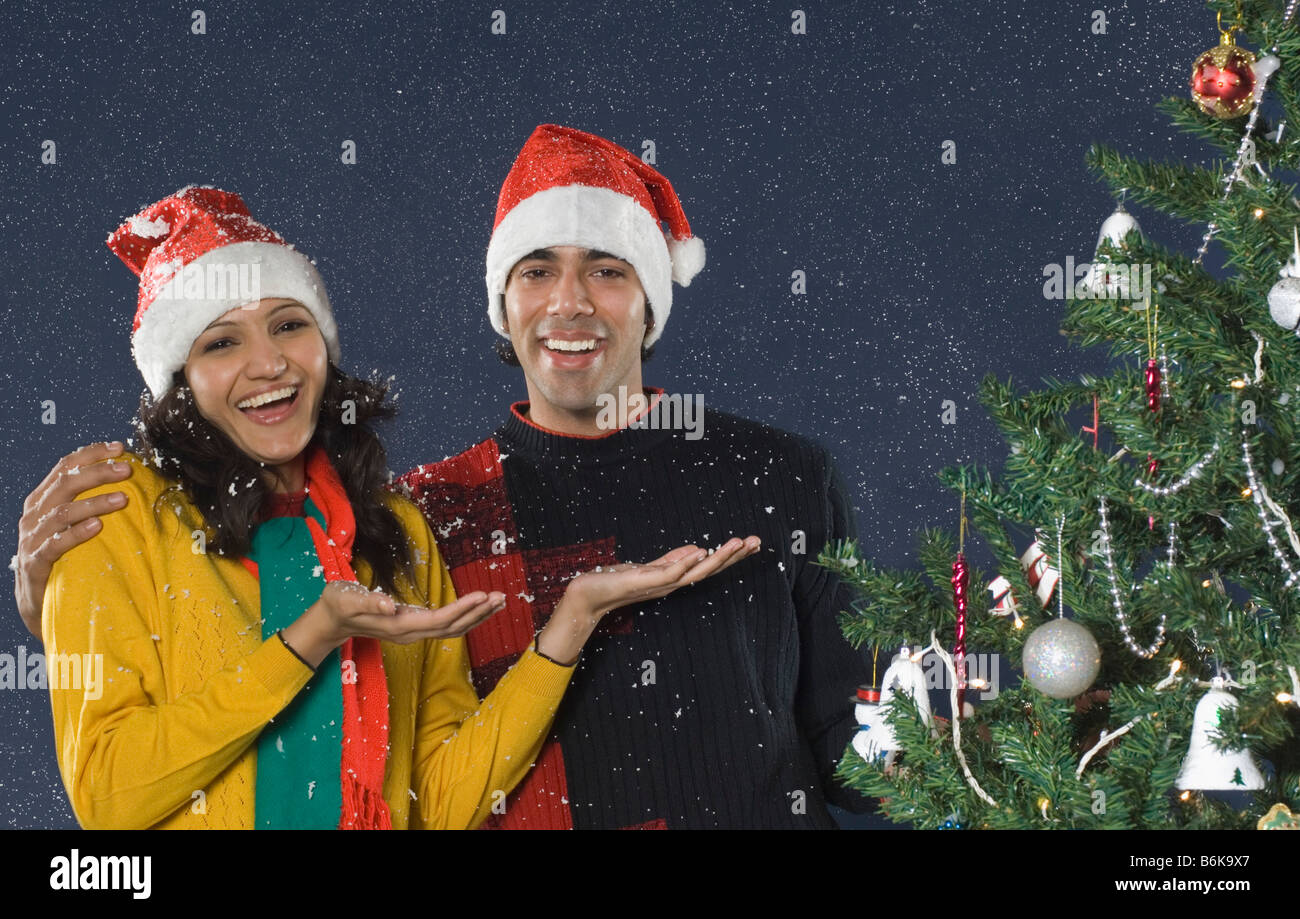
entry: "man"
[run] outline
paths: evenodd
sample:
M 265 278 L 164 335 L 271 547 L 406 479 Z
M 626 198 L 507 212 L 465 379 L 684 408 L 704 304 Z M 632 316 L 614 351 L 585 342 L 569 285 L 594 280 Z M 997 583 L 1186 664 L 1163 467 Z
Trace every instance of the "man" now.
M 851 599 L 841 582 L 813 562 L 826 541 L 854 536 L 852 514 L 828 452 L 806 439 L 710 409 L 688 424 L 688 400 L 642 386 L 642 364 L 669 319 L 673 280 L 687 286 L 705 259 L 667 178 L 608 140 L 573 129 L 543 124 L 529 137 L 502 188 L 487 257 L 488 310 L 504 358 L 524 370 L 529 400 L 512 406 L 505 424 L 488 439 L 451 459 L 419 466 L 395 483 L 423 509 L 459 591 L 502 590 L 508 607 L 467 635 L 475 685 L 483 696 L 528 646 L 574 574 L 621 559 L 656 558 L 672 547 L 752 533 L 762 538 L 762 551 L 721 575 L 663 599 L 623 608 L 608 616 L 583 654 L 536 766 L 488 823 L 502 828 L 834 827 L 827 801 L 861 811 L 869 804 L 837 784 L 831 774 L 856 728 L 849 696 L 866 678 L 865 661 L 843 641 L 836 620 Z M 29 628 L 39 632 L 39 602 L 51 561 L 67 546 L 94 535 L 92 516 L 112 511 L 106 496 L 70 503 L 75 492 L 123 475 L 95 462 L 111 453 L 105 446 L 72 453 L 29 498 L 23 516 L 16 596 Z

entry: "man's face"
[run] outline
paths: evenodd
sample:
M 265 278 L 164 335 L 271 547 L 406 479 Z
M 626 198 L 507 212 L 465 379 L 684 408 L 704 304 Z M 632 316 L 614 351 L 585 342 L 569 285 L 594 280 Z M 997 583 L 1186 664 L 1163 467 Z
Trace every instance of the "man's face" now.
M 561 245 L 532 252 L 514 265 L 507 278 L 505 293 L 506 328 L 530 386 L 530 397 L 536 402 L 539 396 L 557 409 L 578 413 L 594 411 L 600 394 L 615 393 L 620 385 L 628 387 L 629 393 L 640 393 L 641 346 L 645 335 L 645 293 L 631 264 L 607 253 Z

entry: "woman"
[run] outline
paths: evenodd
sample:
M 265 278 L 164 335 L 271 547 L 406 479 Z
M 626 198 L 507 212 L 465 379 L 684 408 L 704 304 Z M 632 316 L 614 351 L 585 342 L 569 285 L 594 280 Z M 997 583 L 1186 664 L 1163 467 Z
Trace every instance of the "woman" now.
M 128 492 L 128 507 L 103 518 L 103 534 L 68 551 L 52 569 L 43 621 L 60 770 L 77 818 L 86 827 L 406 828 L 476 826 L 522 776 L 540 747 L 582 647 L 605 611 L 665 594 L 757 551 L 756 538 L 708 556 L 690 545 L 645 566 L 627 565 L 575 577 L 535 642 L 481 704 L 469 683 L 464 632 L 505 604 L 504 595 L 478 592 L 457 599 L 431 533 L 414 505 L 384 490 L 386 454 L 365 422 L 394 414 L 383 387 L 348 377 L 338 370 L 339 340 L 323 284 L 310 262 L 253 219 L 238 195 L 190 186 L 140 212 L 109 237 L 109 246 L 141 277 L 132 351 L 148 386 L 139 417 L 140 452 L 129 480 L 95 488 Z

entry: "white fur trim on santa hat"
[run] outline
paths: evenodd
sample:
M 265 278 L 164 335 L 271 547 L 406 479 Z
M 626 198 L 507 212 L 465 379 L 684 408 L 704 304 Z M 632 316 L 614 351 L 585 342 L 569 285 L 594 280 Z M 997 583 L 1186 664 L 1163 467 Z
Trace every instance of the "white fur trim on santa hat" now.
M 263 299 L 292 299 L 301 303 L 312 313 L 326 343 L 329 356 L 337 366 L 341 358 L 337 329 L 324 284 L 315 268 L 303 254 L 283 244 L 253 241 L 236 243 L 212 249 L 179 270 L 159 290 L 153 302 L 149 304 L 132 339 L 133 356 L 155 400 L 170 388 L 174 372 L 184 366 L 193 343 L 207 326 L 233 308 Z
M 673 280 L 682 286 L 687 287 L 705 264 L 706 255 L 703 241 L 695 236 L 683 240 L 669 239 L 667 243 L 671 259 Z
M 489 317 L 495 331 L 507 338 L 499 299 L 510 270 L 521 258 L 534 250 L 559 246 L 571 246 L 608 252 L 630 263 L 636 271 L 656 321 L 644 344 L 652 345 L 662 333 L 671 311 L 673 268 L 665 236 L 653 216 L 633 198 L 604 187 L 571 185 L 548 188 L 523 200 L 508 213 L 494 231 L 488 249 L 486 279 Z

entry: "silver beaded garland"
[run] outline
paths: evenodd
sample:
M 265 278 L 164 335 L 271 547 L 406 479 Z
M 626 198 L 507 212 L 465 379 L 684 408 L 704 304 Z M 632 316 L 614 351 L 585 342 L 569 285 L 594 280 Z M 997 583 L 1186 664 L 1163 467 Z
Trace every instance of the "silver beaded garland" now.
M 1263 492 L 1253 463 L 1248 434 L 1243 430 L 1242 446 L 1244 464 L 1251 493 L 1263 529 L 1272 552 L 1279 565 L 1288 576 L 1284 586 L 1288 588 L 1292 587 L 1300 577 L 1300 572 L 1293 568 L 1290 561 L 1283 552 L 1274 532 L 1276 524 L 1265 511 Z
M 1189 484 L 1194 479 L 1199 477 L 1205 466 L 1217 456 L 1221 446 L 1217 443 L 1199 459 L 1176 481 L 1166 486 L 1156 486 L 1139 478 L 1135 480 L 1134 484 L 1151 494 L 1163 497 L 1179 492 Z
M 1099 509 L 1102 544 L 1113 606 L 1122 636 L 1128 648 L 1137 656 L 1148 659 L 1154 657 L 1159 651 L 1166 639 L 1166 614 L 1161 614 L 1154 640 L 1145 648 L 1138 645 L 1134 639 L 1129 629 L 1123 603 L 1120 595 L 1111 545 L 1106 506 L 1106 499 L 1103 494 L 1099 500 Z M 1175 525 L 1171 521 L 1167 558 L 1169 565 L 1173 566 L 1175 547 Z

